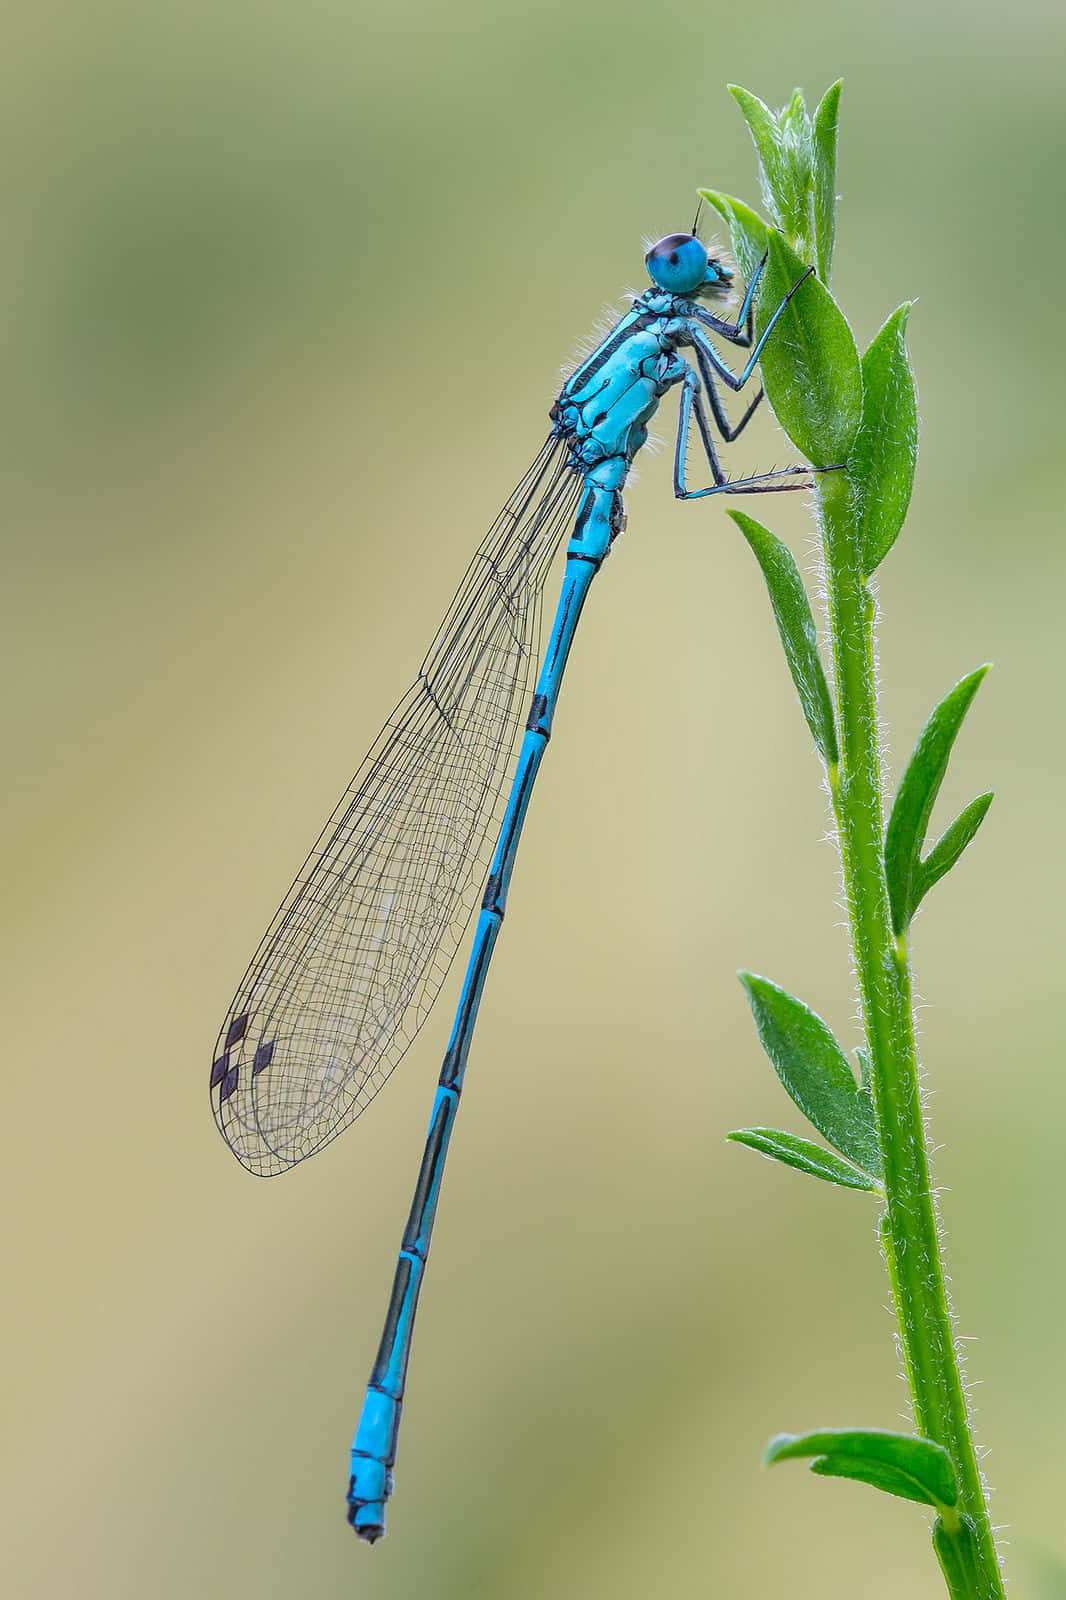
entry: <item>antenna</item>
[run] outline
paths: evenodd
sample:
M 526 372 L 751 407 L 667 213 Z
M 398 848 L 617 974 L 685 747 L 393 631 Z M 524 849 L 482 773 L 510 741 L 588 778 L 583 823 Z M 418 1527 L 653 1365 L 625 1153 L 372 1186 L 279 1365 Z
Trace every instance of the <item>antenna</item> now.
M 691 231 L 692 236 L 698 237 L 697 231 L 701 212 L 704 202 L 701 194 L 699 201 L 695 217 Z

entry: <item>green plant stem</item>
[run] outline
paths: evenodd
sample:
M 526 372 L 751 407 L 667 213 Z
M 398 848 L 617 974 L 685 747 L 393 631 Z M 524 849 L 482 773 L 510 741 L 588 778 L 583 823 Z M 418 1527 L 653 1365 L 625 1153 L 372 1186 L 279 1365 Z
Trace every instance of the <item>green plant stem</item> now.
M 875 604 L 861 569 L 846 473 L 825 473 L 819 485 L 841 762 L 829 775 L 856 966 L 872 1067 L 871 1086 L 884 1163 L 885 1209 L 882 1226 L 902 1349 L 918 1430 L 950 1451 L 960 1485 L 957 1526 L 946 1518 L 941 1539 L 955 1537 L 976 1549 L 972 1587 L 958 1590 L 957 1563 L 937 1552 L 953 1595 L 972 1595 L 974 1600 L 1002 1600 L 1004 1589 L 974 1447 L 947 1297 L 929 1169 L 919 1088 L 908 945 L 892 931 L 884 859 L 879 727 L 877 714 L 874 643 Z

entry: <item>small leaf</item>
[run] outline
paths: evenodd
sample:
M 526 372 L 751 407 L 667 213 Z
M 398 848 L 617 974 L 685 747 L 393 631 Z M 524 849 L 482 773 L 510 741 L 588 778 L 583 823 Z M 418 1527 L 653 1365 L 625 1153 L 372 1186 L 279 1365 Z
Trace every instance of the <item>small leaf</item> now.
M 912 915 L 930 888 L 954 866 L 977 831 L 992 802 L 993 792 L 987 792 L 971 802 L 947 828 L 925 858 L 917 866 L 912 891 Z
M 879 1178 L 882 1168 L 880 1149 L 870 1099 L 856 1082 L 848 1062 L 827 1024 L 799 1000 L 765 978 L 743 971 L 739 976 L 747 991 L 760 1039 L 786 1091 L 811 1123 L 838 1151 L 862 1170 Z
M 791 246 L 806 263 L 813 264 L 812 165 L 812 147 L 811 126 L 802 91 L 798 87 L 778 117 L 782 145 L 787 188 L 782 195 L 782 200 L 788 195 L 787 218 L 782 229 Z
M 825 284 L 829 285 L 835 240 L 836 204 L 836 157 L 839 105 L 842 83 L 839 79 L 826 92 L 815 113 L 811 135 L 813 175 L 813 214 L 815 245 L 815 262 L 819 276 Z
M 928 1439 L 878 1430 L 830 1430 L 800 1436 L 780 1435 L 771 1441 L 764 1456 L 767 1464 L 787 1459 L 814 1457 L 811 1469 L 820 1475 L 853 1478 L 890 1493 L 944 1510 L 955 1506 L 958 1496 L 955 1468 L 946 1449 Z
M 809 276 L 801 286 L 777 323 L 762 355 L 761 370 L 770 403 L 787 434 L 812 464 L 822 467 L 846 463 L 860 423 L 863 401 L 860 363 L 851 330 L 828 290 L 816 276 Z M 769 257 L 759 297 L 758 323 L 763 328 L 782 299 L 796 286 L 805 265 L 776 232 L 769 237 Z
M 764 574 L 780 637 L 805 718 L 816 745 L 827 765 L 836 766 L 839 758 L 832 701 L 818 649 L 816 630 L 807 595 L 795 561 L 787 547 L 753 518 L 742 512 L 731 509 L 729 513 L 750 545 Z
M 854 1052 L 860 1068 L 860 1081 L 862 1089 L 869 1094 L 871 1081 L 871 1059 L 868 1050 L 857 1046 Z
M 950 1526 L 948 1519 L 941 1515 L 934 1524 L 932 1537 L 934 1547 L 946 1581 L 951 1600 L 972 1600 L 973 1596 L 982 1594 L 982 1564 L 978 1542 L 971 1520 L 964 1516 L 950 1519 L 954 1526 Z
M 737 103 L 748 125 L 759 163 L 760 187 L 765 207 L 777 225 L 790 232 L 798 203 L 793 175 L 790 169 L 779 118 L 760 98 L 740 86 L 729 85 L 728 90 Z
M 876 1190 L 878 1186 L 875 1180 L 835 1154 L 812 1142 L 782 1130 L 763 1128 L 748 1128 L 731 1131 L 726 1138 L 796 1169 L 837 1185 L 862 1190 Z
M 786 138 L 790 135 L 800 140 L 808 122 L 804 93 L 800 87 L 795 87 L 789 102 L 779 114 L 779 123 Z
M 864 398 L 862 421 L 848 457 L 848 473 L 854 492 L 856 536 L 865 575 L 871 574 L 889 552 L 902 526 L 911 497 L 917 454 L 917 411 L 913 376 L 906 351 L 905 331 L 912 303 L 905 302 L 889 317 L 862 358 Z
M 910 1476 L 891 1465 L 842 1455 L 823 1458 L 813 1461 L 810 1470 L 816 1475 L 861 1481 L 890 1494 L 922 1504 L 930 1504 L 928 1495 Z
M 953 687 L 931 714 L 919 738 L 897 792 L 885 835 L 885 860 L 893 927 L 898 936 L 906 930 L 916 906 L 915 892 L 930 814 L 944 777 L 953 744 L 967 710 L 989 667 L 985 664 Z

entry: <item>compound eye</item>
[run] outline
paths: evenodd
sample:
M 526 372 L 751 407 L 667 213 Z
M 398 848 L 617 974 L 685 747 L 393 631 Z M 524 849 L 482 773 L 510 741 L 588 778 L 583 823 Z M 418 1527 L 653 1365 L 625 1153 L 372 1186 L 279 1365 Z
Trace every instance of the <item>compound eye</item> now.
M 708 264 L 708 253 L 701 241 L 691 235 L 675 234 L 661 239 L 646 253 L 645 262 L 649 275 L 654 283 L 669 293 L 684 294 L 693 292 L 704 283 Z

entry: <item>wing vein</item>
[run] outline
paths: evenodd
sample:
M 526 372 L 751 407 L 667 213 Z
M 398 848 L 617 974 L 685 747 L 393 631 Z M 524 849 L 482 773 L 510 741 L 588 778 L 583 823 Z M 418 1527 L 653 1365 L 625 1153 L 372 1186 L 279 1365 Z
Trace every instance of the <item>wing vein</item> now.
M 451 965 L 484 881 L 519 729 L 538 660 L 543 582 L 574 514 L 581 488 L 564 445 L 550 438 L 496 519 L 470 563 L 415 681 L 390 715 L 271 922 L 232 1003 L 221 1032 L 212 1077 L 216 1120 L 240 1161 L 264 1176 L 283 1170 L 321 1148 L 347 1126 L 372 1099 L 421 1027 Z

